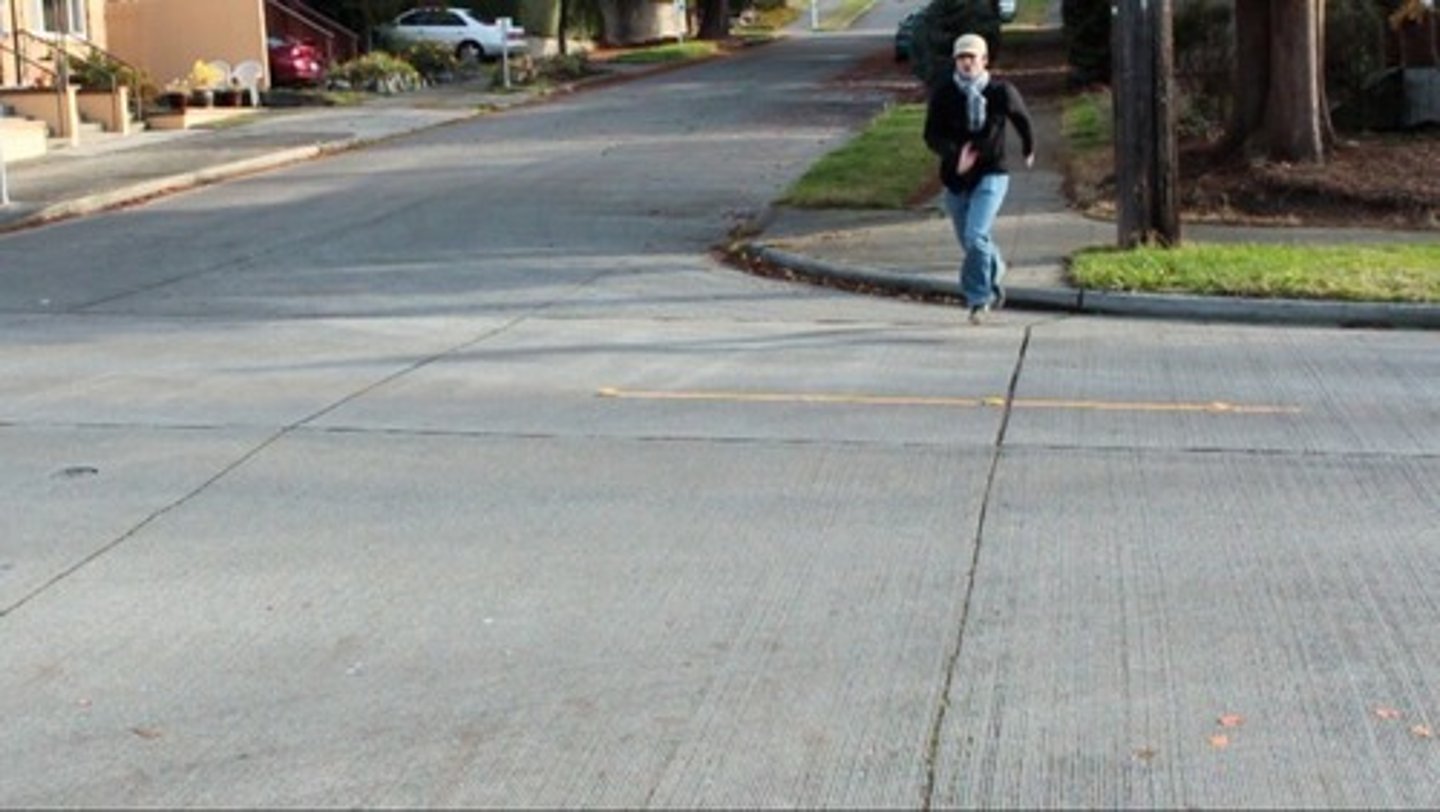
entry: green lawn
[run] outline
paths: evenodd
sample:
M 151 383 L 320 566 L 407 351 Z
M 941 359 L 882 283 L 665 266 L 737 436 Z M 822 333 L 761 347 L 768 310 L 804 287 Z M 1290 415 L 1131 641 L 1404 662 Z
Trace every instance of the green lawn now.
M 615 56 L 612 61 L 619 63 L 630 63 L 649 64 L 690 60 L 710 56 L 718 52 L 718 46 L 715 42 L 691 40 L 683 43 L 670 43 L 634 50 Z
M 820 21 L 820 30 L 835 31 L 846 30 L 862 15 L 869 11 L 875 5 L 875 0 L 841 0 L 839 7 L 825 14 Z M 802 13 L 808 14 L 808 10 Z
M 1019 26 L 1040 26 L 1048 23 L 1048 0 L 1018 0 L 1016 18 L 1011 25 Z
M 784 194 L 779 202 L 799 207 L 824 208 L 903 208 L 935 173 L 935 159 L 925 146 L 921 135 L 925 112 L 924 104 L 905 104 L 891 107 L 875 118 L 864 131 L 840 148 L 824 156 Z
M 1071 257 L 1070 275 L 1076 285 L 1092 289 L 1225 295 L 1267 298 L 1323 299 L 1355 301 L 1440 302 L 1440 242 L 1425 243 L 1316 246 L 1199 243 L 1168 249 L 1145 247 L 1128 250 L 1110 248 L 1085 250 Z

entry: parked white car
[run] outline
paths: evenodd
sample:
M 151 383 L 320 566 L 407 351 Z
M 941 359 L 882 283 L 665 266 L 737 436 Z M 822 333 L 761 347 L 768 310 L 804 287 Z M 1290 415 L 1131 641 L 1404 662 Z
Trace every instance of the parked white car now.
M 483 21 L 468 9 L 452 7 L 421 7 L 402 13 L 386 28 L 386 32 L 396 43 L 435 42 L 450 45 L 460 59 L 475 60 L 500 57 L 507 45 L 509 53 L 524 53 L 528 48 L 524 29 L 512 23 L 508 31 L 508 40 L 504 38 L 498 21 Z

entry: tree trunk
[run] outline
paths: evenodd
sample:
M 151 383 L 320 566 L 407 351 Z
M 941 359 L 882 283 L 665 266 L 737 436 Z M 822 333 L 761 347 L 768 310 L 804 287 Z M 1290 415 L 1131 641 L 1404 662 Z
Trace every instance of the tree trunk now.
M 628 45 L 659 40 L 663 35 L 660 16 L 658 10 L 659 4 L 651 0 L 599 0 L 599 8 L 602 20 L 602 39 L 609 45 Z
M 1440 4 L 1435 5 L 1437 6 L 1432 7 L 1427 16 L 1428 20 L 1428 42 L 1430 53 L 1432 66 L 1440 67 L 1440 36 L 1437 36 L 1437 17 L 1440 17 Z
M 1324 157 L 1321 117 L 1327 114 L 1321 104 L 1321 65 L 1317 7 L 1320 0 L 1274 0 L 1275 15 L 1271 50 L 1271 82 L 1263 132 L 1267 155 L 1272 159 L 1293 162 L 1321 162 Z
M 1229 132 L 1221 148 L 1226 151 L 1237 151 L 1244 148 L 1259 131 L 1263 122 L 1267 95 L 1270 83 L 1271 0 L 1236 0 L 1234 14 L 1235 46 L 1235 71 L 1232 77 L 1234 104 Z
M 571 0 L 559 0 L 558 7 L 557 36 L 557 50 L 560 56 L 568 55 L 568 37 L 567 30 L 569 26 L 569 13 Z
M 1327 2 L 1316 3 L 1317 58 L 1320 68 L 1317 75 L 1320 114 L 1319 124 L 1321 131 L 1322 159 L 1339 141 L 1329 112 L 1331 108 L 1326 85 L 1326 22 L 1325 17 Z
M 700 0 L 699 5 L 700 25 L 697 38 L 703 40 L 723 40 L 729 37 L 730 11 L 728 0 Z
M 1253 150 L 1272 160 L 1292 162 L 1323 162 L 1331 126 L 1325 99 L 1320 4 L 1324 0 L 1235 0 L 1236 72 L 1233 81 L 1235 104 L 1231 127 L 1221 148 L 1228 151 Z

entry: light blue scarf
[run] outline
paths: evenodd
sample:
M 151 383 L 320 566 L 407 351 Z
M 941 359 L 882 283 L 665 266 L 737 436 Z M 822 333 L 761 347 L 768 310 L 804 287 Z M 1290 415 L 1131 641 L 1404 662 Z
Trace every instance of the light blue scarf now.
M 966 77 L 956 70 L 953 74 L 955 83 L 966 99 L 969 128 L 972 132 L 977 132 L 983 128 L 986 115 L 986 101 L 982 93 L 988 85 L 990 78 L 988 71 L 983 71 L 972 79 Z

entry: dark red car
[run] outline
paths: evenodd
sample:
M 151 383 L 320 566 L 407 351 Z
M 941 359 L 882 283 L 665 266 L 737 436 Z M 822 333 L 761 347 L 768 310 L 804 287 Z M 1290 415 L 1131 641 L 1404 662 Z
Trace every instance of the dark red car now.
M 267 39 L 271 86 L 295 86 L 316 85 L 324 82 L 325 74 L 324 58 L 320 49 L 313 44 L 290 38 L 272 36 Z

